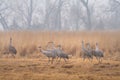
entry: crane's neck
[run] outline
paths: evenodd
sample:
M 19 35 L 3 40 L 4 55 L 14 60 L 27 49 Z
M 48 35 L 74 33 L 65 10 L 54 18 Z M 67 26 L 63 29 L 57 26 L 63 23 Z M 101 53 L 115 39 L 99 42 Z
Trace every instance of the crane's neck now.
M 55 49 L 55 46 L 53 42 L 49 43 L 47 45 L 48 50 L 50 48 Z
M 82 48 L 84 48 L 84 43 L 82 41 Z
M 99 48 L 97 44 L 96 45 L 96 50 L 99 50 Z
M 9 46 L 12 46 L 12 39 L 10 39 L 10 43 Z
M 41 48 L 40 47 L 40 52 L 43 54 L 45 54 L 46 51 Z
M 43 52 L 42 48 L 40 48 L 40 52 Z
M 55 49 L 55 46 L 53 42 L 52 44 L 52 48 Z
M 89 49 L 91 49 L 90 44 L 88 44 L 87 47 Z

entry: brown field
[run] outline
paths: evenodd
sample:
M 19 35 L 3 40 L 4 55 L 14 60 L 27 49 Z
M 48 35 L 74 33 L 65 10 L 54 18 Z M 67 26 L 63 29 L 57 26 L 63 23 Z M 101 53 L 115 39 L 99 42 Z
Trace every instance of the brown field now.
M 16 32 L 12 31 L 14 32 L 0 32 L 0 80 L 120 80 L 120 31 L 106 31 L 88 32 L 84 31 L 80 32 L 32 32 L 28 31 L 24 32 Z M 45 56 L 39 52 L 38 47 L 38 46 L 42 46 L 45 50 L 48 41 L 54 41 L 56 45 L 61 44 L 65 52 L 74 56 L 68 60 L 66 64 L 63 60 L 59 63 L 55 62 L 52 64 L 47 64 L 47 60 L 46 56 Z M 105 56 L 102 63 L 98 64 L 97 60 L 95 59 L 91 62 L 87 61 L 89 60 L 83 61 L 80 56 L 81 48 L 81 42 L 83 39 L 85 43 L 90 42 L 92 48 L 95 48 L 95 43 L 98 42 L 99 44 L 100 50 L 101 48 L 104 52 Z M 4 55 L 5 52 L 8 51 L 9 40 L 10 36 L 12 37 L 13 41 L 13 43 L 12 43 L 17 50 L 17 54 L 15 59 L 10 55 Z

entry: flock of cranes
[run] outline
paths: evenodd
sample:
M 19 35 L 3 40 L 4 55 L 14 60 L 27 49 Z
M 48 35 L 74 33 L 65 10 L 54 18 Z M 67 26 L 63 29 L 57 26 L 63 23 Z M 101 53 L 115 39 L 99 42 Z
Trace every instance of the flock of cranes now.
M 61 45 L 57 45 L 57 47 L 54 46 L 56 45 L 52 42 L 48 42 L 47 49 L 43 50 L 41 46 L 37 47 L 39 48 L 41 53 L 45 55 L 48 59 L 48 64 L 49 62 L 53 63 L 54 61 L 54 59 L 57 59 L 60 63 L 61 58 L 62 60 L 63 58 L 66 63 L 67 59 L 69 59 L 69 55 L 65 53 L 64 49 L 63 51 Z M 93 49 L 90 47 L 90 43 L 87 43 L 87 48 L 84 47 L 84 41 L 82 41 L 82 49 L 81 47 L 82 51 L 82 54 L 83 62 L 86 58 L 90 61 L 94 60 L 93 59 L 94 56 L 98 61 L 100 64 L 102 61 L 103 56 L 104 58 L 104 52 L 103 51 L 99 49 L 98 43 L 95 44 L 95 49 Z M 11 54 L 14 58 L 17 53 L 17 50 L 16 49 L 12 44 L 12 39 L 10 36 L 10 41 L 8 49 L 9 49 L 8 52 L 8 54 Z M 51 49 L 49 48 L 52 47 Z
M 41 46 L 38 48 L 40 48 L 40 52 L 47 56 L 49 60 L 48 62 L 50 62 L 50 58 L 52 58 L 51 62 L 52 64 L 55 58 L 59 59 L 59 63 L 62 57 L 66 63 L 66 59 L 69 59 L 68 54 L 67 54 L 62 50 L 61 45 L 58 45 L 56 49 L 55 46 L 53 42 L 48 42 L 52 45 L 52 49 L 42 50 Z M 47 48 L 49 45 L 48 43 L 48 45 Z
M 82 41 L 82 50 L 83 54 L 82 55 L 84 61 L 86 58 L 87 58 L 92 61 L 94 56 L 95 58 L 96 56 L 96 59 L 100 62 L 102 62 L 102 58 L 104 57 L 104 52 L 103 51 L 99 49 L 98 44 L 99 43 L 96 43 L 95 48 L 96 49 L 91 49 L 90 44 L 91 43 L 87 43 L 87 48 L 84 47 L 84 41 Z

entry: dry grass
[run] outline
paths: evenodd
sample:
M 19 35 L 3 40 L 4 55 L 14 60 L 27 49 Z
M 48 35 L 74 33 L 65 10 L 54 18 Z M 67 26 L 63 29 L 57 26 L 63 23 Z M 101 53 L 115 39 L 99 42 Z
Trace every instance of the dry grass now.
M 0 80 L 120 80 L 120 32 L 118 31 L 105 31 L 99 32 L 101 31 L 95 32 L 85 32 L 87 31 L 79 32 L 32 32 L 28 31 L 24 32 L 0 32 Z M 41 55 L 40 54 L 38 50 L 38 46 L 43 46 L 41 47 L 46 48 L 46 44 L 50 41 L 54 41 L 56 45 L 57 44 L 61 44 L 64 50 L 68 53 L 73 55 L 75 56 L 66 63 L 62 62 L 57 64 L 57 63 L 47 65 L 47 60 L 45 56 Z M 94 48 L 95 43 L 98 42 L 101 49 L 105 52 L 105 56 L 104 60 L 102 64 L 98 64 L 98 63 L 95 59 L 92 63 L 88 61 L 83 62 L 79 57 L 81 49 L 81 42 L 83 39 L 86 43 L 90 42 L 93 48 Z M 13 38 L 13 44 L 16 48 L 18 52 L 16 57 L 15 59 L 11 58 L 3 58 L 6 57 L 2 54 L 7 51 L 10 36 L 11 37 Z
M 81 59 L 72 58 L 74 59 L 71 59 L 66 63 L 62 61 L 61 63 L 47 64 L 47 59 L 14 59 L 0 59 L 0 80 L 119 80 L 120 78 L 120 63 L 119 61 L 105 60 L 104 61 L 102 64 L 98 64 L 96 60 L 95 59 L 92 63 L 88 61 L 83 62 Z
M 52 41 L 54 41 L 56 45 L 59 44 L 61 44 L 63 48 L 67 53 L 72 54 L 78 56 L 80 56 L 79 55 L 81 48 L 81 42 L 83 39 L 86 43 L 89 42 L 90 42 L 92 47 L 94 48 L 95 47 L 95 43 L 98 42 L 100 47 L 105 53 L 106 54 L 115 55 L 120 52 L 120 32 L 118 31 L 106 31 L 86 32 L 87 31 L 79 32 L 34 32 L 26 31 L 16 32 L 12 31 L 14 32 L 0 32 L 0 51 L 3 52 L 7 50 L 9 43 L 9 38 L 12 37 L 13 39 L 13 44 L 16 48 L 18 52 L 18 56 L 27 56 L 31 57 L 36 54 L 32 54 L 34 53 L 38 53 L 37 47 L 40 46 L 46 48 L 46 46 L 47 42 Z

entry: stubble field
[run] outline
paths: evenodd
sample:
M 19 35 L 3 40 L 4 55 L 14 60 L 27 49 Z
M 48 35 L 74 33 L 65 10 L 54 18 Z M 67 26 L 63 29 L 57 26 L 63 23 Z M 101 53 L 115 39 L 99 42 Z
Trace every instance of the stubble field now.
M 88 32 L 84 31 L 80 32 L 36 32 L 26 31 L 16 32 L 12 31 L 14 32 L 0 32 L 0 80 L 119 80 L 120 78 L 120 32 L 118 31 L 100 31 Z M 73 56 L 65 63 L 63 59 L 59 63 L 55 60 L 53 64 L 47 63 L 47 57 L 45 56 L 39 51 L 38 46 L 42 46 L 46 50 L 46 46 L 49 41 L 52 41 L 57 45 L 61 44 L 64 51 Z M 103 61 L 102 63 L 98 63 L 98 62 L 94 57 L 93 62 L 88 61 L 90 60 L 83 61 L 80 55 L 81 53 L 81 43 L 82 39 L 85 43 L 90 43 L 92 48 L 94 49 L 95 47 L 95 43 L 98 42 L 99 44 L 99 48 L 104 52 L 105 57 L 104 55 Z M 12 44 L 17 50 L 17 54 L 15 58 L 15 59 L 10 55 L 3 54 L 8 51 L 9 41 L 10 37 L 12 37 Z

